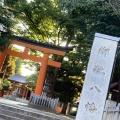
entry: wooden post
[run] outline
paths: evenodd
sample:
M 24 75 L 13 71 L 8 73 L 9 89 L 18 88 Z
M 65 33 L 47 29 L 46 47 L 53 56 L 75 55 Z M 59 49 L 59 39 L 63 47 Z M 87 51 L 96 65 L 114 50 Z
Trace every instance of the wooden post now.
M 15 82 L 13 82 L 12 85 L 11 92 L 10 92 L 11 94 L 14 90 L 15 86 Z
M 27 99 L 28 92 L 28 88 L 26 88 L 26 91 L 24 99 L 25 97 Z
M 36 85 L 35 94 L 40 95 L 42 94 L 42 91 L 44 83 L 46 73 L 49 56 L 50 55 L 46 53 L 45 52 L 42 60 L 42 63 L 38 77 L 37 84 Z
M 22 98 L 25 98 L 26 89 L 24 85 L 22 87 L 23 91 L 24 90 L 22 94 Z

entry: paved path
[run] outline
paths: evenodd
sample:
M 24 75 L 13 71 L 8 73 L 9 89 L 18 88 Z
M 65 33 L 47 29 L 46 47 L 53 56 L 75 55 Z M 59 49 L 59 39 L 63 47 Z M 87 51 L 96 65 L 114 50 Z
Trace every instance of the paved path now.
M 61 114 L 57 113 L 53 113 L 40 110 L 32 109 L 34 108 L 29 108 L 27 102 L 24 103 L 10 100 L 9 99 L 1 98 L 0 99 L 0 103 L 3 104 L 15 107 L 29 111 L 42 114 L 45 115 L 53 116 L 54 117 L 63 118 L 63 120 L 76 120 L 74 118 L 67 116 L 65 116 Z M 0 120 L 1 120 L 1 119 L 0 118 Z

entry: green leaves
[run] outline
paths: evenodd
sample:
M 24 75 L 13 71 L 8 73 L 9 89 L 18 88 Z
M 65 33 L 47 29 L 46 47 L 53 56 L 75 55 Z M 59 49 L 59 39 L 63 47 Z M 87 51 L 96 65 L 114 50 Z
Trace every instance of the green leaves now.
M 78 96 L 80 91 L 79 90 L 80 86 L 78 86 L 70 80 L 64 80 L 66 79 L 62 80 L 57 80 L 55 86 L 56 86 L 55 89 L 55 96 L 59 96 L 59 98 L 61 102 L 66 102 L 64 103 L 69 102 L 73 102 L 75 95 L 77 97 Z
M 17 58 L 12 56 L 7 56 L 4 62 L 2 70 L 3 72 L 4 70 L 5 74 L 4 78 L 6 78 L 10 77 L 10 76 L 15 74 L 15 66 L 16 68 L 15 62 Z
M 15 62 L 16 65 L 15 70 L 16 75 L 17 74 L 21 74 L 22 72 L 22 68 L 23 60 L 20 58 L 18 58 Z
M 75 102 L 77 98 L 80 94 L 82 87 L 83 82 L 83 78 L 84 74 L 82 72 L 83 68 L 79 60 L 79 55 L 78 57 L 76 53 L 68 53 L 67 56 L 68 60 L 64 60 L 62 63 L 62 65 L 58 72 L 57 78 L 55 82 L 55 91 L 54 95 L 58 97 L 59 97 L 60 101 L 65 103 L 70 102 Z
M 20 22 L 26 26 L 25 30 L 26 29 L 27 30 L 25 36 L 30 37 L 28 38 L 36 39 L 34 40 L 45 42 L 51 38 L 52 38 L 55 33 L 54 34 L 55 29 L 54 18 L 56 13 L 54 7 L 53 2 L 49 0 L 45 1 L 47 0 L 41 1 L 43 0 L 36 0 L 29 3 L 25 2 L 19 2 L 21 3 L 16 6 L 16 10 L 21 14 L 18 14 L 17 18 L 19 19 L 19 23 Z
M 13 20 L 12 18 L 14 17 L 13 14 L 12 10 L 6 5 L 8 4 L 5 5 L 6 4 L 1 5 L 3 4 L 0 4 L 0 51 L 2 51 L 7 47 L 5 46 L 9 44 L 9 40 L 12 34 Z
M 28 79 L 26 79 L 28 83 L 31 88 L 32 91 L 34 91 L 36 86 L 36 84 L 38 77 L 38 73 L 34 73 L 36 74 L 33 74 L 28 77 L 26 78 Z
M 7 79 L 4 79 L 3 82 L 3 90 L 10 90 L 11 88 L 12 83 Z

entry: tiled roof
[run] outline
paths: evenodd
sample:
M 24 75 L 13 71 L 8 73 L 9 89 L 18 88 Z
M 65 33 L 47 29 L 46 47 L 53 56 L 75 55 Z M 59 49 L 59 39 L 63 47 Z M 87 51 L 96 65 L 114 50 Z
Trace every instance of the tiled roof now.
M 12 81 L 15 81 L 21 83 L 27 83 L 26 79 L 27 78 L 23 76 L 18 74 L 16 74 L 14 75 L 9 77 L 8 79 Z

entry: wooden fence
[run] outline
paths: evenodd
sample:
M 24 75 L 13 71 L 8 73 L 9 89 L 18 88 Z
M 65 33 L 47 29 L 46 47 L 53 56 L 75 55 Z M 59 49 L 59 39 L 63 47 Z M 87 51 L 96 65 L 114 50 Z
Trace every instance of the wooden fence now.
M 104 114 L 103 114 L 103 119 L 102 120 L 120 120 L 120 104 L 117 105 L 117 103 L 113 101 L 110 100 L 107 100 L 107 102 L 106 102 L 106 106 L 105 105 Z M 116 106 L 117 105 L 117 106 Z
M 59 99 L 55 99 L 44 96 L 37 95 L 33 93 L 32 92 L 29 100 L 29 102 L 33 104 L 42 106 L 50 108 L 54 110 L 56 110 L 56 108 L 58 104 Z

